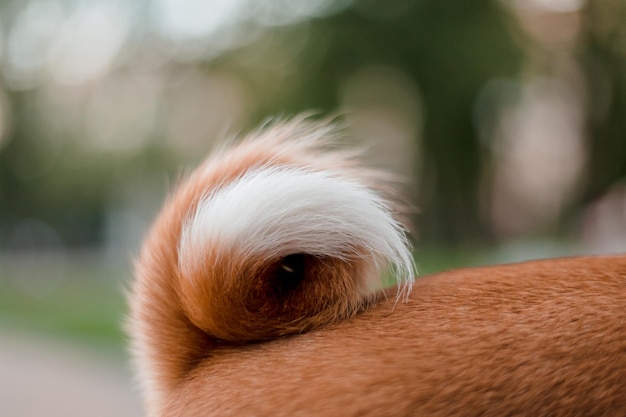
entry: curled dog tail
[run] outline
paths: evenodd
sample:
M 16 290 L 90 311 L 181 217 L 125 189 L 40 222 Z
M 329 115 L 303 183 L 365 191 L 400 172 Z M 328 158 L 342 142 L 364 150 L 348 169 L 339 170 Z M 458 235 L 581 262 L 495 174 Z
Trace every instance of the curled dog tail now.
M 215 346 L 269 339 L 306 330 L 348 318 L 367 306 L 380 288 L 386 269 L 390 267 L 399 282 L 399 296 L 408 293 L 415 269 L 403 226 L 394 217 L 390 201 L 384 196 L 389 184 L 388 175 L 361 167 L 353 153 L 331 148 L 336 129 L 331 124 L 295 119 L 263 129 L 232 148 L 223 150 L 203 164 L 182 183 L 169 199 L 146 239 L 136 266 L 136 277 L 131 296 L 130 331 L 142 377 L 154 390 L 188 371 Z

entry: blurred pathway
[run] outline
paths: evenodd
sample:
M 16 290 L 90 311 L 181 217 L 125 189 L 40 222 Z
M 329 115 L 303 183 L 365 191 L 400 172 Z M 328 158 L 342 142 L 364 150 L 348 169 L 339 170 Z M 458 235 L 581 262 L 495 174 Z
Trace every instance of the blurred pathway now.
M 101 356 L 61 342 L 37 336 L 18 333 L 0 328 L 0 416 L 7 417 L 98 417 L 102 416 L 131 417 L 142 417 L 139 393 L 132 383 L 129 371 L 125 370 L 123 364 L 105 356 Z

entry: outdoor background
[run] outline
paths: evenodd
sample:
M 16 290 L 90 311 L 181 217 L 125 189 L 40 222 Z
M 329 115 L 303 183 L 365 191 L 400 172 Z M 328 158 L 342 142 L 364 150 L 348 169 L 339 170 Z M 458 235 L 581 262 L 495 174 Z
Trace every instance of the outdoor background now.
M 0 0 L 0 416 L 140 415 L 138 396 L 130 379 L 121 324 L 126 310 L 123 293 L 131 277 L 131 260 L 152 217 L 179 174 L 199 162 L 221 140 L 247 131 L 273 116 L 290 116 L 302 111 L 336 115 L 347 124 L 346 135 L 371 147 L 374 162 L 392 169 L 408 178 L 408 194 L 417 211 L 414 217 L 417 264 L 423 274 L 454 267 L 572 254 L 626 251 L 626 2 L 619 0 Z

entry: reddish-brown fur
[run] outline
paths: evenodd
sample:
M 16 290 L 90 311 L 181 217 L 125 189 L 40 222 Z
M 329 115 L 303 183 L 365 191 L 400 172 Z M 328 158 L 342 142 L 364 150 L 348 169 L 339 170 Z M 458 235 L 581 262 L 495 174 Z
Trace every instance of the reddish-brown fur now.
M 268 262 L 235 259 L 226 265 L 218 265 L 191 283 L 180 279 L 177 250 L 182 224 L 205 191 L 223 185 L 255 165 L 302 164 L 314 156 L 273 154 L 270 148 L 246 146 L 209 162 L 180 186 L 166 204 L 148 236 L 139 259 L 131 299 L 130 331 L 145 388 L 148 413 L 156 416 L 626 416 L 626 256 L 569 258 L 454 271 L 418 279 L 407 302 L 397 301 L 395 289 L 364 298 L 357 290 L 362 261 L 303 256 L 304 274 L 297 288 L 286 287 L 277 272 L 283 259 Z

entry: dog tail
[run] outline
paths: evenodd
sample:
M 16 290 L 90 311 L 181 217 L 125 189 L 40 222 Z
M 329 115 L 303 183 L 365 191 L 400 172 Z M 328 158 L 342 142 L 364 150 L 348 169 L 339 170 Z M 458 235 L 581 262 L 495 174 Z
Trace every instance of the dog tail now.
M 168 200 L 146 239 L 136 266 L 136 278 L 132 292 L 130 328 L 137 357 L 150 371 L 148 377 L 177 373 L 163 371 L 176 363 L 181 373 L 216 344 L 258 341 L 304 331 L 350 317 L 367 306 L 381 287 L 385 270 L 390 268 L 398 281 L 398 297 L 408 294 L 414 273 L 414 266 L 404 228 L 394 216 L 391 198 L 385 197 L 391 178 L 381 172 L 361 167 L 354 152 L 332 148 L 337 132 L 331 123 L 313 122 L 306 119 L 296 119 L 267 127 L 247 138 L 238 146 L 220 151 L 191 174 Z

